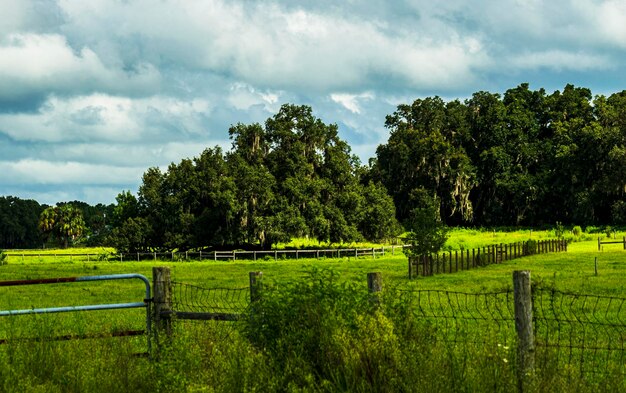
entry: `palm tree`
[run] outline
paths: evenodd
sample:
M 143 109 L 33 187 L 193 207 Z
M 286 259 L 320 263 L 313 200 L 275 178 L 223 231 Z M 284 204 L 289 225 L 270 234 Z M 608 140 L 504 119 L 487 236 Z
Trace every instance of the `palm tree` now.
M 69 204 L 65 204 L 60 206 L 50 207 L 44 210 L 40 216 L 39 227 L 42 232 L 48 236 L 55 236 L 62 244 L 63 248 L 67 248 L 70 240 L 74 240 L 84 232 L 85 227 L 85 223 L 82 215 L 82 211 Z

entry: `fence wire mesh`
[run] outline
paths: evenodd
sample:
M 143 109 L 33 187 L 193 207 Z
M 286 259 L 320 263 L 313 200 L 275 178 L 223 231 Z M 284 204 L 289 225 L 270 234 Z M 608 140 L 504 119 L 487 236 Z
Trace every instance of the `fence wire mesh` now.
M 508 290 L 489 293 L 470 293 L 436 290 L 408 290 L 396 289 L 386 296 L 394 307 L 402 307 L 409 311 L 411 317 L 423 324 L 434 339 L 441 340 L 452 343 L 469 344 L 498 344 L 505 346 L 513 342 L 515 334 L 513 303 L 513 292 Z
M 533 289 L 535 341 L 540 359 L 566 366 L 579 368 L 580 374 L 616 372 L 626 373 L 625 361 L 626 337 L 626 298 L 569 293 L 550 289 Z
M 626 298 L 571 293 L 550 289 L 533 288 L 533 319 L 538 366 L 544 368 L 569 369 L 582 374 L 593 373 L 605 374 L 615 372 L 626 374 Z M 440 290 L 420 290 L 398 286 L 384 289 L 381 299 L 384 310 L 414 321 L 418 332 L 429 340 L 440 341 L 457 346 L 474 345 L 514 350 L 517 346 L 515 326 L 514 294 L 512 289 L 481 293 L 470 293 Z M 173 308 L 176 312 L 244 314 L 250 305 L 250 288 L 206 288 L 172 281 Z M 218 336 L 226 338 L 234 331 L 233 324 L 215 320 L 206 322 Z
M 202 330 L 205 339 L 209 337 L 216 341 L 232 340 L 237 333 L 236 327 L 232 321 L 236 320 L 240 315 L 245 313 L 249 305 L 249 288 L 206 288 L 194 285 L 172 281 L 172 307 L 175 312 L 177 324 L 186 331 L 195 331 L 200 327 L 193 321 L 202 320 Z
M 245 312 L 249 304 L 249 288 L 206 288 L 194 285 L 172 281 L 172 305 L 174 310 L 178 312 L 213 313 L 239 314 Z

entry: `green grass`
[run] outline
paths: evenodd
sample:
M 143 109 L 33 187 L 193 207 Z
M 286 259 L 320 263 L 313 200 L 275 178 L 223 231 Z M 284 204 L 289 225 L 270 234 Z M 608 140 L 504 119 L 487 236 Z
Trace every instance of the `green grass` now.
M 606 246 L 599 253 L 596 239 L 570 243 L 568 252 L 539 255 L 457 273 L 407 280 L 407 259 L 401 255 L 372 259 L 360 258 L 217 262 L 212 261 L 172 262 L 168 261 L 112 262 L 57 261 L 52 257 L 11 259 L 0 267 L 0 280 L 11 280 L 139 272 L 151 278 L 151 267 L 165 265 L 171 267 L 173 280 L 205 287 L 247 287 L 249 271 L 263 271 L 265 282 L 274 288 L 275 294 L 264 315 L 274 319 L 244 328 L 245 324 L 177 322 L 172 342 L 161 349 L 158 362 L 134 357 L 134 353 L 146 351 L 146 341 L 140 337 L 60 342 L 38 342 L 16 341 L 7 346 L 0 346 L 0 392 L 40 391 L 291 391 L 512 391 L 515 386 L 515 348 L 493 340 L 486 344 L 459 346 L 434 340 L 441 331 L 427 321 L 407 317 L 411 304 L 398 301 L 383 314 L 370 314 L 353 311 L 363 307 L 367 272 L 381 271 L 387 289 L 444 290 L 477 293 L 511 288 L 513 270 L 530 270 L 536 284 L 565 291 L 626 297 L 626 253 L 619 244 Z M 144 286 L 139 280 L 47 285 L 0 288 L 0 309 L 11 309 L 99 303 L 133 302 L 144 298 Z M 142 309 L 111 312 L 96 312 L 0 318 L 0 337 L 49 337 L 61 334 L 79 334 L 143 328 L 145 315 Z M 557 362 L 543 357 L 536 391 L 626 391 L 623 376 L 605 375 L 580 377 L 575 368 L 556 367 Z M 483 231 L 460 230 L 452 233 L 451 240 L 479 246 L 527 239 L 530 234 L 523 231 L 506 234 Z M 312 269 L 332 269 L 335 285 L 323 286 L 317 275 L 310 281 Z M 533 232 L 532 239 L 550 238 L 550 232 Z M 276 323 L 281 329 L 255 330 Z M 475 328 L 474 334 L 498 337 Z M 297 304 L 312 305 L 297 312 Z M 272 354 L 273 345 L 283 349 Z M 593 269 L 597 257 L 598 275 Z

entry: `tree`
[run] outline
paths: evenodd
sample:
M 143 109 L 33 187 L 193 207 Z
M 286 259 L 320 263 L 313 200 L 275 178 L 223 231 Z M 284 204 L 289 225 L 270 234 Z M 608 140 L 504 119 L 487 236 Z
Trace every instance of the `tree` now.
M 15 248 L 32 248 L 41 246 L 42 240 L 38 227 L 39 217 L 44 208 L 37 202 L 33 200 L 23 200 L 16 197 L 9 196 L 7 197 L 0 197 L 0 248 L 4 248 L 8 249 Z
M 120 253 L 132 253 L 149 251 L 148 241 L 148 237 L 151 232 L 150 226 L 147 220 L 141 217 L 137 217 L 135 218 L 127 218 L 122 225 L 113 229 L 109 239 L 110 244 Z
M 475 183 L 475 170 L 461 143 L 467 136 L 466 123 L 462 120 L 463 110 L 457 101 L 446 104 L 438 97 L 415 100 L 412 105 L 400 105 L 392 115 L 387 116 L 385 126 L 390 129 L 390 136 L 387 144 L 378 146 L 376 153 L 377 158 L 374 162 L 374 179 L 378 180 L 388 189 L 394 200 L 398 218 L 401 222 L 406 223 L 412 211 L 420 202 L 412 198 L 416 190 L 426 190 L 439 201 L 442 215 L 452 222 L 471 222 L 473 215 L 473 207 L 469 197 Z
M 407 223 L 406 228 L 410 231 L 407 235 L 407 239 L 411 247 L 409 250 L 409 256 L 419 256 L 439 252 L 447 240 L 448 229 L 441 220 L 439 213 L 439 202 L 435 199 L 428 196 L 426 192 L 422 192 L 421 197 L 422 205 L 412 210 Z
M 75 240 L 82 235 L 85 229 L 85 224 L 82 213 L 80 210 L 69 204 L 46 208 L 41 214 L 39 224 L 40 229 L 48 239 L 51 238 L 57 239 L 61 244 L 63 248 L 67 248 L 70 242 Z

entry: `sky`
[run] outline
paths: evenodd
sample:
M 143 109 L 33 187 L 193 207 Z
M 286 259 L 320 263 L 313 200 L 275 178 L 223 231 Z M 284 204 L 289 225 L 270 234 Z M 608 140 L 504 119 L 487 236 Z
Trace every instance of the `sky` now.
M 199 155 L 206 148 L 218 145 L 230 150 L 228 130 L 232 124 L 264 122 L 285 103 L 310 105 L 318 118 L 339 125 L 339 133 L 364 164 L 390 136 L 383 121 L 398 105 L 437 95 L 445 100 L 466 99 L 479 90 L 500 94 L 527 81 L 532 89 L 545 88 L 548 94 L 570 83 L 606 95 L 626 89 L 626 1 L 534 0 L 363 1 L 135 0 L 0 0 L 0 196 L 10 195 L 51 205 L 63 201 L 81 200 L 91 204 L 115 202 L 116 195 L 125 190 L 137 192 L 143 173 L 150 167 L 166 168 L 168 164 Z

